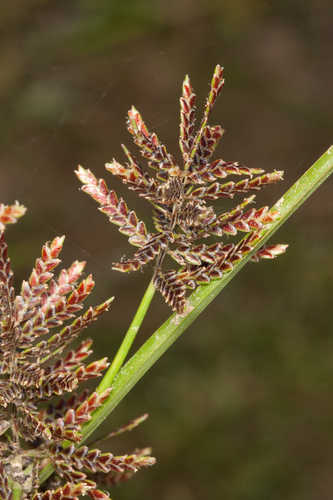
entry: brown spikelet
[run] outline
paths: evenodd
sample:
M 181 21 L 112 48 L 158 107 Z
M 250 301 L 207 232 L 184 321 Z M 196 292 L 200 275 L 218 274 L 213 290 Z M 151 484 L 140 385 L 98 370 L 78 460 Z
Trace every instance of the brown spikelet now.
M 260 232 L 278 215 L 267 207 L 244 209 L 254 201 L 254 196 L 248 197 L 226 212 L 215 208 L 209 202 L 225 198 L 230 199 L 248 192 L 259 190 L 283 179 L 283 171 L 266 172 L 260 168 L 250 168 L 237 162 L 226 161 L 220 158 L 212 161 L 212 157 L 225 130 L 219 125 L 209 125 L 208 121 L 216 100 L 224 85 L 223 68 L 217 64 L 213 75 L 201 122 L 195 131 L 196 98 L 188 75 L 184 79 L 180 101 L 180 125 L 179 144 L 183 162 L 181 167 L 155 134 L 150 132 L 134 105 L 128 112 L 128 129 L 141 153 L 155 171 L 155 176 L 148 175 L 127 148 L 123 147 L 128 162 L 124 167 L 115 160 L 106 166 L 107 170 L 119 178 L 132 190 L 152 204 L 155 232 L 149 233 L 122 199 L 118 199 L 114 191 L 108 191 L 104 181 L 96 179 L 90 171 L 79 167 L 76 172 L 83 185 L 82 190 L 89 194 L 100 204 L 101 208 L 128 238 L 131 243 L 139 247 L 132 257 L 113 264 L 113 269 L 123 272 L 136 271 L 155 259 L 153 282 L 173 311 L 184 314 L 186 304 L 185 291 L 219 278 L 231 270 L 236 263 L 252 250 Z M 261 250 L 251 259 L 272 258 L 284 252 L 287 245 L 279 245 Z M 203 240 L 212 236 L 226 238 L 235 237 L 240 234 L 246 235 L 244 240 L 206 245 Z M 162 265 L 167 255 L 180 265 L 181 269 L 164 272 Z
M 154 279 L 154 284 L 157 290 L 159 290 L 168 305 L 174 310 L 179 313 L 183 313 L 185 306 L 185 287 L 181 280 L 180 281 L 175 271 L 171 271 L 164 274 L 158 272 Z

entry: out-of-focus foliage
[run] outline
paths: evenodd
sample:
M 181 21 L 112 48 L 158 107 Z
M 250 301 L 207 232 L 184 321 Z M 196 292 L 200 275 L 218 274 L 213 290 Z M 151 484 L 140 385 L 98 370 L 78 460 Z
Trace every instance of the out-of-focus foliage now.
M 226 84 L 211 123 L 221 123 L 227 131 L 218 157 L 237 159 L 250 167 L 285 170 L 284 186 L 274 188 L 274 200 L 332 141 L 332 6 L 330 1 L 300 0 L 241 0 L 98 1 L 12 0 L 1 5 L 0 28 L 0 145 L 1 167 L 0 202 L 7 203 L 19 198 L 33 217 L 21 223 L 24 233 L 8 228 L 19 281 L 27 275 L 31 261 L 41 243 L 57 234 L 67 233 L 69 259 L 75 256 L 88 261 L 96 279 L 99 299 L 116 294 L 112 323 L 103 318 L 96 341 L 101 353 L 112 355 L 125 329 L 124 316 L 129 319 L 150 276 L 124 276 L 111 271 L 111 262 L 119 260 L 126 250 L 126 238 L 117 235 L 80 192 L 72 171 L 80 162 L 102 176 L 105 162 L 120 156 L 120 143 L 126 141 L 125 114 L 131 103 L 145 110 L 145 120 L 174 151 L 178 135 L 178 99 L 184 73 L 190 73 L 199 96 L 207 93 L 207 79 L 217 62 L 225 66 Z M 277 236 L 291 245 L 282 262 L 260 266 L 249 266 L 138 386 L 112 416 L 113 424 L 146 410 L 152 415 L 138 445 L 150 442 L 160 465 L 113 495 L 118 498 L 160 498 L 164 500 L 194 500 L 225 497 L 229 500 L 331 500 L 333 491 L 332 426 L 333 350 L 331 328 L 332 264 L 332 184 L 330 180 Z M 168 311 L 157 297 L 138 343 L 156 327 Z M 140 218 L 146 219 L 145 204 L 128 195 L 128 201 Z M 132 446 L 131 438 L 119 441 L 119 452 Z M 84 237 L 87 224 L 95 235 L 88 243 Z M 112 186 L 122 195 L 121 182 Z

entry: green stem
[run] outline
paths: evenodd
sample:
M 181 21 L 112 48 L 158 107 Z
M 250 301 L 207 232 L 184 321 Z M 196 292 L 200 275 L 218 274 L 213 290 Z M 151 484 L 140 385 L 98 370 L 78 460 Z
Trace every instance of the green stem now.
M 11 484 L 12 500 L 20 500 L 22 497 L 22 490 L 21 485 L 16 482 L 14 482 Z
M 102 406 L 96 410 L 90 422 L 86 424 L 83 431 L 85 440 L 113 410 L 132 388 L 162 355 L 191 324 L 208 305 L 235 276 L 243 267 L 252 255 L 262 247 L 277 230 L 306 200 L 328 177 L 333 171 L 333 145 L 304 173 L 276 204 L 273 208 L 278 208 L 280 215 L 262 234 L 252 251 L 238 262 L 234 267 L 232 271 L 225 275 L 222 279 L 214 281 L 209 284 L 198 287 L 189 299 L 190 312 L 183 317 L 173 314 L 144 344 L 130 359 L 123 367 L 115 378 L 110 396 Z
M 102 392 L 106 389 L 111 386 L 112 382 L 122 365 L 131 347 L 140 328 L 151 302 L 155 292 L 155 288 L 151 280 L 141 301 L 136 313 L 114 358 L 109 368 L 98 387 L 98 392 Z
M 251 257 L 275 232 L 306 200 L 328 177 L 333 171 L 333 146 L 331 146 L 286 193 L 276 204 L 274 208 L 278 208 L 280 215 L 262 234 L 252 251 L 238 262 L 233 269 L 221 279 L 199 287 L 189 298 L 189 312 L 184 316 L 172 315 L 142 346 L 129 360 L 122 368 L 115 377 L 112 386 L 112 391 L 109 397 L 102 406 L 95 411 L 90 421 L 84 426 L 83 431 L 85 441 L 121 401 L 132 388 L 174 342 L 192 323 L 207 306 L 236 275 Z M 54 469 L 50 464 L 43 469 L 40 478 L 41 483 L 47 479 Z

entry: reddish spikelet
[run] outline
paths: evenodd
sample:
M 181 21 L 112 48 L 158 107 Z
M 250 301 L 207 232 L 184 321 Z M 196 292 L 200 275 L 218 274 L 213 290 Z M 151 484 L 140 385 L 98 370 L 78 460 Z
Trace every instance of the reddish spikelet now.
M 126 481 L 133 477 L 136 471 L 131 468 L 125 467 L 121 469 L 123 470 L 112 471 L 105 476 L 104 481 L 107 486 L 110 487 L 119 483 L 120 482 Z M 145 467 L 153 465 L 156 461 L 149 456 L 151 452 L 151 448 L 144 448 L 146 449 L 136 450 L 134 452 L 136 459 L 136 470 L 141 467 Z M 95 474 L 95 480 L 98 481 L 101 476 L 100 474 Z M 119 457 L 115 457 L 116 459 Z
M 224 69 L 224 68 L 219 65 L 218 64 L 215 68 L 211 83 L 211 87 L 210 92 L 208 96 L 205 111 L 205 115 L 208 115 L 211 111 L 215 103 L 216 99 L 221 91 L 224 85 L 223 73 Z
M 78 484 L 67 483 L 63 486 L 60 487 L 55 490 L 48 490 L 43 493 L 37 493 L 32 496 L 32 500 L 79 500 L 79 496 L 85 496 L 86 494 L 90 494 L 90 491 L 94 491 L 94 487 L 97 486 L 92 482 L 85 481 Z M 105 498 L 110 498 L 106 496 Z
M 26 209 L 23 205 L 19 204 L 16 200 L 15 204 L 11 205 L 6 205 L 2 203 L 0 203 L 0 231 L 4 230 L 6 225 L 8 224 L 12 224 L 16 223 L 18 218 L 22 217 L 25 213 Z
M 107 389 L 100 394 L 96 392 L 92 393 L 75 411 L 75 420 L 81 424 L 86 422 L 91 419 L 91 414 L 99 407 L 103 404 L 103 403 L 108 397 L 112 389 Z
M 79 394 L 75 393 L 68 398 L 63 398 L 52 404 L 52 403 L 47 406 L 47 408 L 42 408 L 39 413 L 42 419 L 45 419 L 45 421 L 53 421 L 65 414 L 67 410 L 72 409 L 75 411 L 88 397 L 89 391 L 86 389 Z
M 122 165 L 115 160 L 111 163 L 107 163 L 105 166 L 106 170 L 110 171 L 114 175 L 118 176 L 129 189 L 134 191 L 141 197 L 149 199 L 153 199 L 156 195 L 157 184 L 155 180 L 149 176 L 146 172 L 144 172 L 135 160 L 133 156 L 123 144 L 122 147 L 129 161 L 125 166 Z
M 78 177 L 84 185 L 82 190 L 88 194 L 101 205 L 100 211 L 106 214 L 111 222 L 119 226 L 119 231 L 123 234 L 129 236 L 129 241 L 136 246 L 143 246 L 148 238 L 147 230 L 145 224 L 141 221 L 139 221 L 134 211 L 129 211 L 126 204 L 121 197 L 119 201 L 117 194 L 113 190 L 109 191 L 103 179 L 97 180 L 93 174 L 90 171 L 80 166 L 76 172 Z
M 109 495 L 102 491 L 97 489 L 90 489 L 92 490 L 88 491 L 88 495 L 94 500 L 111 500 L 111 498 L 109 496 Z
M 209 163 L 199 158 L 197 161 L 196 167 L 192 169 L 188 176 L 189 179 L 192 184 L 204 184 L 208 182 L 213 182 L 219 179 L 223 179 L 229 175 L 236 175 L 238 176 L 243 175 L 251 177 L 255 175 L 265 172 L 261 169 L 255 168 L 249 168 L 241 165 L 237 162 L 226 162 L 222 160 L 217 160 L 209 164 Z
M 60 332 L 53 335 L 47 340 L 43 340 L 31 347 L 26 349 L 24 353 L 26 357 L 42 357 L 44 362 L 45 362 L 55 354 L 59 354 L 79 335 L 82 330 L 86 328 L 102 314 L 108 310 L 114 298 L 111 298 L 99 305 L 94 307 L 89 307 L 87 311 L 82 315 L 78 317 L 70 324 L 64 327 Z
M 285 253 L 286 249 L 287 249 L 288 245 L 284 244 L 275 244 L 277 245 L 272 245 L 263 247 L 257 252 L 252 256 L 252 260 L 256 262 L 260 259 L 273 259 L 284 253 Z
M 128 162 L 124 167 L 116 161 L 106 165 L 106 169 L 121 180 L 129 188 L 152 204 L 155 232 L 147 233 L 145 226 L 127 206 L 123 199 L 119 199 L 114 191 L 109 191 L 103 179 L 97 180 L 91 172 L 80 167 L 76 172 L 80 180 L 84 185 L 82 189 L 95 199 L 101 206 L 100 210 L 108 216 L 111 222 L 119 226 L 119 230 L 129 237 L 129 242 L 139 248 L 132 257 L 113 264 L 113 269 L 123 272 L 136 271 L 155 259 L 153 282 L 173 311 L 182 314 L 186 307 L 185 293 L 187 288 L 193 289 L 214 279 L 219 279 L 233 268 L 236 263 L 252 250 L 259 237 L 259 233 L 278 215 L 267 208 L 244 210 L 247 205 L 254 201 L 254 196 L 246 198 L 234 208 L 220 214 L 207 203 L 222 198 L 232 199 L 240 194 L 258 190 L 283 179 L 283 171 L 265 172 L 260 168 L 252 168 L 222 159 L 210 160 L 224 132 L 221 126 L 207 124 L 212 109 L 224 85 L 223 67 L 216 65 L 200 125 L 195 131 L 196 98 L 188 75 L 184 79 L 180 101 L 180 129 L 179 144 L 184 166 L 177 165 L 174 158 L 160 141 L 155 133 L 149 131 L 139 112 L 133 106 L 128 113 L 128 129 L 142 155 L 156 172 L 154 177 L 149 176 L 142 168 L 127 149 L 123 146 Z M 201 241 L 213 235 L 217 237 L 233 237 L 242 232 L 249 236 L 237 243 L 229 244 L 225 242 L 208 246 Z M 251 260 L 272 258 L 286 250 L 286 245 L 280 245 L 274 250 L 261 249 Z M 180 265 L 181 269 L 164 272 L 161 267 L 167 254 Z M 240 181 L 225 180 L 230 176 L 245 176 Z
M 176 271 L 171 271 L 164 274 L 160 273 L 156 274 L 154 278 L 154 285 L 160 292 L 164 298 L 167 304 L 175 311 L 180 314 L 184 311 L 186 302 L 185 299 L 185 288 L 184 284 L 179 280 Z
M 103 479 L 106 484 L 110 485 L 112 477 L 122 475 L 129 473 L 132 475 L 141 469 L 155 464 L 156 460 L 150 456 L 151 450 L 148 448 L 141 450 L 137 450 L 132 454 L 115 456 L 111 453 L 104 453 L 97 449 L 89 449 L 86 445 L 76 448 L 72 444 L 70 447 L 64 448 L 57 447 L 53 449 L 56 464 L 57 467 L 61 469 L 64 476 L 70 477 L 73 473 L 74 467 L 76 469 L 89 471 L 93 479 L 99 482 Z M 80 480 L 86 479 L 80 472 Z M 105 478 L 101 477 L 101 473 L 108 475 Z M 71 463 L 72 467 L 68 464 Z
M 0 498 L 10 500 L 13 496 L 12 485 L 14 481 L 22 485 L 22 498 L 41 500 L 78 499 L 85 495 L 95 498 L 110 498 L 100 490 L 92 479 L 96 471 L 109 473 L 111 469 L 105 465 L 114 456 L 84 447 L 86 457 L 83 465 L 91 464 L 90 471 L 80 471 L 79 451 L 75 448 L 82 439 L 82 425 L 90 419 L 92 414 L 108 398 L 111 388 L 101 394 L 84 392 L 80 395 L 71 395 L 53 403 L 55 397 L 73 393 L 81 382 L 100 376 L 109 364 L 107 358 L 87 363 L 87 358 L 92 352 L 90 339 L 82 341 L 75 349 L 64 352 L 71 342 L 88 326 L 110 308 L 113 297 L 96 306 L 91 306 L 78 317 L 78 312 L 82 310 L 84 302 L 93 290 L 94 282 L 91 274 L 82 279 L 85 262 L 74 261 L 70 268 L 62 269 L 56 278 L 53 271 L 61 262 L 59 257 L 65 237 L 57 237 L 43 246 L 41 256 L 37 260 L 28 280 L 23 282 L 20 295 L 15 296 L 15 291 L 12 285 L 13 276 L 3 230 L 0 234 L 0 334 L 1 346 L 0 369 Z M 55 468 L 54 477 L 58 484 L 55 488 L 39 493 L 38 476 L 40 469 L 47 461 L 52 462 Z M 71 320 L 62 328 L 46 338 L 52 328 L 56 328 Z M 72 443 L 68 450 L 63 448 L 63 441 Z M 49 408 L 38 406 L 46 401 L 50 401 Z
M 53 277 L 53 269 L 62 261 L 57 258 L 61 251 L 64 242 L 65 236 L 61 237 L 57 237 L 51 242 L 45 243 L 42 248 L 42 253 L 40 258 L 36 259 L 35 265 L 28 280 L 28 288 L 22 289 L 25 295 L 21 294 L 26 298 L 27 295 L 39 295 L 46 287 L 43 286 Z M 28 289 L 31 293 L 29 294 Z
M 202 167 L 208 164 L 208 161 L 214 152 L 217 146 L 220 139 L 222 138 L 224 131 L 219 125 L 213 127 L 207 126 L 203 129 L 202 135 L 199 142 L 198 141 L 197 150 L 195 154 L 193 163 Z
M 154 169 L 161 169 L 166 170 L 172 168 L 175 164 L 174 158 L 167 151 L 165 146 L 161 144 L 156 134 L 154 133 L 150 134 L 140 114 L 133 105 L 132 107 L 128 112 L 128 131 L 132 134 L 135 144 L 140 148 L 142 156 L 144 156 L 148 161 L 149 166 Z
M 190 193 L 190 197 L 194 199 L 201 199 L 206 201 L 221 198 L 233 198 L 235 194 L 247 192 L 251 190 L 260 190 L 262 186 L 280 181 L 283 177 L 283 171 L 275 171 L 275 172 L 256 177 L 252 179 L 245 179 L 236 183 L 232 181 L 224 184 L 220 184 L 216 182 L 206 187 L 200 187 L 195 189 Z
M 75 369 L 80 366 L 85 359 L 93 352 L 90 348 L 92 344 L 92 340 L 88 339 L 83 341 L 77 349 L 68 352 L 65 357 L 57 361 L 54 366 L 50 371 L 56 370 L 60 368 L 67 371 Z
M 82 365 L 77 369 L 75 373 L 77 378 L 80 382 L 93 378 L 100 376 L 105 369 L 110 365 L 107 361 L 107 357 L 102 359 L 98 361 L 95 361 L 86 366 Z
M 15 292 L 12 286 L 11 286 L 13 278 L 13 273 L 11 269 L 10 260 L 8 256 L 8 250 L 3 231 L 0 234 L 0 308 L 1 314 L 2 330 L 0 333 L 0 338 L 6 338 L 9 330 L 12 326 L 12 313 L 14 306 Z
M 195 104 L 196 96 L 193 91 L 188 75 L 186 75 L 183 85 L 182 90 L 183 90 L 182 95 L 180 99 L 180 133 L 179 146 L 184 158 L 187 160 L 192 149 L 195 136 L 194 128 L 195 122 Z

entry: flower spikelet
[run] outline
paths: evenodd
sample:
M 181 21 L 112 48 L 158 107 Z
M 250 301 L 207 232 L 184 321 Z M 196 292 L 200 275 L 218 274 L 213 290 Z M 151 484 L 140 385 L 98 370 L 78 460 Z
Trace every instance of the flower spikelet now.
M 0 203 L 0 231 L 4 230 L 4 229 L 7 224 L 11 224 L 16 223 L 18 218 L 22 217 L 25 213 L 26 209 L 23 205 L 19 204 L 16 200 L 15 204 L 11 205 L 6 205 L 2 203 Z
M 84 391 L 79 394 L 74 392 L 83 381 L 100 376 L 109 364 L 107 358 L 87 361 L 92 352 L 92 339 L 82 340 L 74 349 L 68 347 L 79 334 L 109 308 L 113 298 L 83 311 L 84 303 L 94 288 L 94 281 L 91 275 L 83 276 L 85 262 L 74 261 L 70 267 L 62 269 L 56 274 L 65 237 L 57 237 L 43 245 L 41 255 L 37 259 L 28 279 L 23 281 L 20 292 L 16 294 L 13 285 L 13 273 L 8 255 L 4 229 L 0 233 L 0 340 L 1 344 L 0 365 L 0 498 L 10 500 L 13 494 L 12 485 L 18 482 L 22 491 L 21 499 L 36 500 L 57 500 L 78 499 L 87 494 L 93 499 L 109 499 L 108 494 L 100 490 L 94 478 L 97 472 L 106 475 L 116 468 L 123 472 L 131 466 L 136 470 L 152 464 L 153 457 L 140 460 L 131 455 L 118 457 L 79 445 L 82 438 L 82 426 L 91 419 L 92 413 L 104 403 L 110 394 L 110 388 L 101 393 Z M 52 476 L 54 487 L 50 486 L 44 492 L 38 483 L 39 470 L 48 462 L 53 464 L 55 470 Z M 13 210 L 0 205 L 0 217 L 2 225 L 24 214 L 22 206 L 16 203 Z
M 266 172 L 259 168 L 252 168 L 222 159 L 212 160 L 213 155 L 224 133 L 222 126 L 208 124 L 212 109 L 224 85 L 223 67 L 216 65 L 201 121 L 196 129 L 196 97 L 188 75 L 184 79 L 180 101 L 180 127 L 179 144 L 183 164 L 178 164 L 155 133 L 150 132 L 138 110 L 133 105 L 128 112 L 127 128 L 140 152 L 152 170 L 152 174 L 145 171 L 127 147 L 122 146 L 128 161 L 123 165 L 116 160 L 106 164 L 106 169 L 121 180 L 128 188 L 151 204 L 155 231 L 148 232 L 145 225 L 112 188 L 110 191 L 103 179 L 96 179 L 91 171 L 79 166 L 75 173 L 83 184 L 82 190 L 98 201 L 100 211 L 106 214 L 111 222 L 119 226 L 119 231 L 128 237 L 130 243 L 138 248 L 132 256 L 113 264 L 113 269 L 123 272 L 137 271 L 150 262 L 155 261 L 153 281 L 156 288 L 175 312 L 183 314 L 186 309 L 186 291 L 219 278 L 231 270 L 236 263 L 252 250 L 262 231 L 279 214 L 266 207 L 255 209 L 247 206 L 255 200 L 255 195 L 245 197 L 232 209 L 224 212 L 210 204 L 217 199 L 232 199 L 240 195 L 257 191 L 266 186 L 282 180 L 283 171 Z M 256 261 L 262 258 L 274 258 L 285 251 L 287 245 L 277 245 L 261 249 L 251 260 Z M 176 262 L 181 268 L 165 271 L 162 265 L 167 255 Z M 223 238 L 218 243 L 206 244 L 204 240 L 213 237 Z M 230 243 L 224 239 L 244 235 L 242 240 Z

